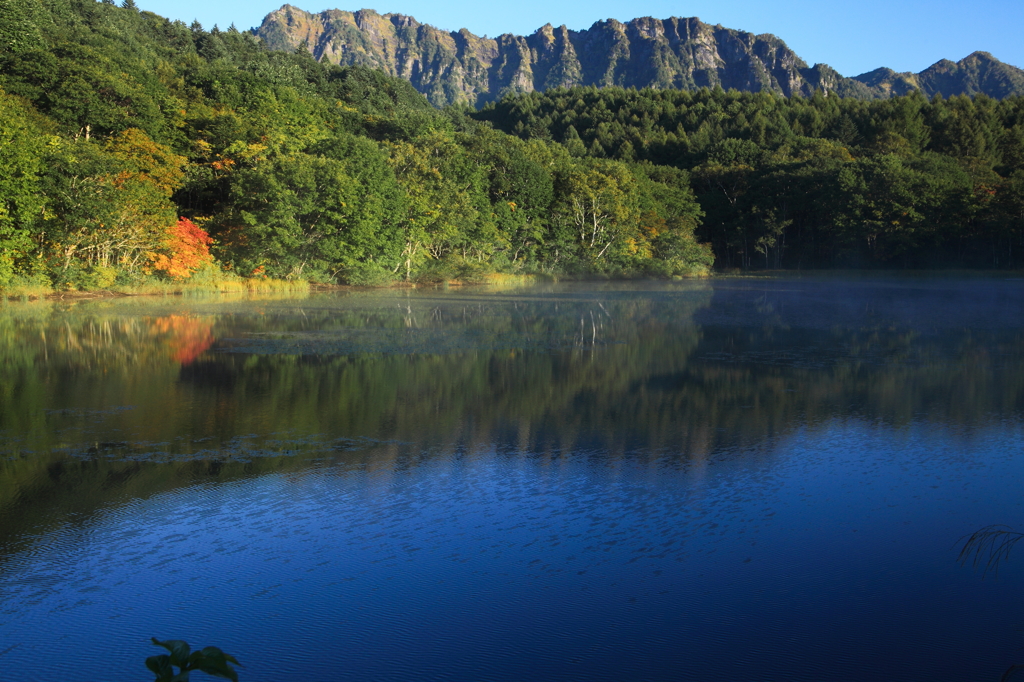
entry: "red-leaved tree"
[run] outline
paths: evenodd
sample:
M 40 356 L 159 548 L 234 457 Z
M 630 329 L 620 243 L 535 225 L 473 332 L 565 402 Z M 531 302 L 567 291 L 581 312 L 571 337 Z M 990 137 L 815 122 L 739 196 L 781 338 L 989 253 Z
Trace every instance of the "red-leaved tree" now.
M 214 242 L 207 232 L 186 218 L 179 218 L 178 222 L 169 229 L 163 244 L 163 253 L 153 254 L 152 267 L 176 279 L 184 279 L 190 277 L 197 269 L 214 260 L 208 248 Z

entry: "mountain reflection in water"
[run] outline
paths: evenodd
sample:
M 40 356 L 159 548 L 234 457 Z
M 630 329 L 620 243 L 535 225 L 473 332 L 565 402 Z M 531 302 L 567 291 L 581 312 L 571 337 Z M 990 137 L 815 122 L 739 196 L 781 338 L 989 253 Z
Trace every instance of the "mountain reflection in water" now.
M 242 679 L 521 679 L 883 679 L 928 677 L 991 678 L 1015 661 L 1021 602 L 1012 562 L 996 584 L 956 565 L 955 539 L 991 522 L 1019 523 L 1024 379 L 1024 287 L 1005 279 L 802 279 L 542 286 L 513 290 L 347 292 L 262 300 L 178 299 L 5 304 L 0 313 L 0 652 L 3 680 L 139 676 L 149 635 L 221 645 L 252 669 Z M 41 652 L 61 652 L 39 668 Z

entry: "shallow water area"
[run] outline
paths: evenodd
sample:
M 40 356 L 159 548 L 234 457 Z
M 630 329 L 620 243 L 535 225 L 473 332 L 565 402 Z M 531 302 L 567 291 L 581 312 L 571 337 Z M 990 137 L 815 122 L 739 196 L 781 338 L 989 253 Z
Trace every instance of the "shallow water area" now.
M 807 277 L 664 283 L 554 284 L 525 288 L 333 292 L 297 298 L 210 298 L 10 304 L 0 307 L 0 680 L 144 679 L 149 636 L 220 646 L 240 658 L 242 680 L 678 680 L 786 680 L 995 679 L 1011 664 L 1024 662 L 1024 561 L 1013 555 L 989 574 L 957 563 L 958 539 L 990 523 L 1024 528 L 1024 282 L 1000 278 Z

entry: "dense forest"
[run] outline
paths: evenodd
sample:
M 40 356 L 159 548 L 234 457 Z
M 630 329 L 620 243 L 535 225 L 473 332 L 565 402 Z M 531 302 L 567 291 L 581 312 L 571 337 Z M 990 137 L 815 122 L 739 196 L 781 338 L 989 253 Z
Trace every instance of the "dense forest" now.
M 598 89 L 590 87 L 556 90 L 508 98 L 486 107 L 475 116 L 526 140 L 558 140 L 576 158 L 648 163 L 687 171 L 704 215 L 697 237 L 711 243 L 719 268 L 918 267 L 1024 267 L 1024 98 L 1013 97 L 998 101 L 983 95 L 928 99 L 918 92 L 878 102 L 828 96 L 782 98 L 770 94 L 715 90 L 698 91 Z
M 189 26 L 111 2 L 11 0 L 0 9 L 0 286 L 34 283 L 62 288 L 101 288 L 153 278 L 266 277 L 376 285 L 393 279 L 432 280 L 473 277 L 489 271 L 678 275 L 704 271 L 712 262 L 711 250 L 692 239 L 701 214 L 683 171 L 609 159 L 575 159 L 558 143 L 519 140 L 457 112 L 440 112 L 404 81 L 368 69 L 322 65 L 306 53 L 268 52 L 251 33 Z
M 158 281 L 206 281 L 243 277 L 357 284 L 478 278 L 490 272 L 669 277 L 705 273 L 709 268 L 912 267 L 932 266 L 1021 267 L 1024 257 L 1024 99 L 904 97 L 869 103 L 819 95 L 807 99 L 709 90 L 695 92 L 580 88 L 509 97 L 478 112 L 465 108 L 435 109 L 407 82 L 370 69 L 317 63 L 306 50 L 270 52 L 251 33 L 177 23 L 113 0 L 9 0 L 0 6 L 0 288 L 99 289 Z

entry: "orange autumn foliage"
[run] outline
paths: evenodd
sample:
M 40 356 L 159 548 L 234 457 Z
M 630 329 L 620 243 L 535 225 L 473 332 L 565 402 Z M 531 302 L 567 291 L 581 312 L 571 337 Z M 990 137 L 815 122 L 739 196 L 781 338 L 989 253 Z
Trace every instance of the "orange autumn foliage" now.
M 166 274 L 175 279 L 184 279 L 190 277 L 195 270 L 214 260 L 208 248 L 214 242 L 205 231 L 186 218 L 180 218 L 176 224 L 169 229 L 163 244 L 165 253 L 152 254 L 153 268 Z

